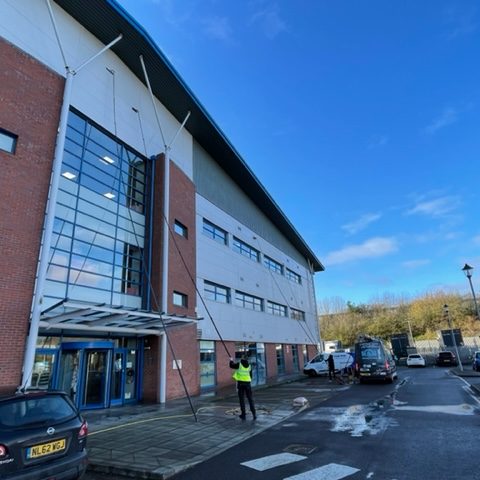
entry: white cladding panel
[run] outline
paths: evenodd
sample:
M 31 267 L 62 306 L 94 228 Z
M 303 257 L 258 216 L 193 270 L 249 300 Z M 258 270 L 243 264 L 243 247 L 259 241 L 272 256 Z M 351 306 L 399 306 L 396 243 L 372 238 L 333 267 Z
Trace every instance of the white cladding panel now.
M 105 52 L 83 68 L 74 78 L 72 92 L 71 105 L 113 134 L 138 151 L 149 157 L 164 151 L 164 146 L 149 93 L 146 87 L 121 61 L 111 50 Z M 56 40 L 53 26 L 45 0 L 1 0 L 0 5 L 0 18 L 9 20 L 0 22 L 0 35 L 16 46 L 61 75 L 65 77 L 65 70 L 60 49 Z M 69 67 L 75 70 L 105 46 L 52 1 L 53 9 L 62 46 Z M 192 180 L 192 137 L 184 128 L 171 149 L 171 158 Z M 166 144 L 170 143 L 181 124 L 157 100 L 156 105 Z M 113 76 L 106 69 L 115 70 L 115 116 L 113 106 Z M 139 119 L 139 114 L 145 140 L 145 147 L 143 142 Z M 136 108 L 140 113 L 133 112 L 132 107 Z
M 231 304 L 225 304 L 204 299 L 208 309 L 221 335 L 224 340 L 269 342 L 278 343 L 302 343 L 313 344 L 318 342 L 318 332 L 313 295 L 312 276 L 309 271 L 272 245 L 204 198 L 197 194 L 196 198 L 197 210 L 197 283 L 200 294 L 204 297 L 204 281 L 208 281 L 230 288 L 231 296 Z M 243 308 L 235 305 L 235 290 L 264 299 L 265 311 L 267 300 L 305 312 L 305 322 Z M 285 277 L 270 270 L 262 263 L 265 254 L 301 276 L 302 284 L 298 285 Z M 202 333 L 202 339 L 219 339 L 201 300 L 197 299 L 198 315 L 204 318 L 198 326 Z M 228 245 L 224 246 L 203 233 L 203 218 L 228 231 Z M 232 247 L 233 236 L 240 239 L 261 252 L 261 262 L 256 262 L 236 252 Z

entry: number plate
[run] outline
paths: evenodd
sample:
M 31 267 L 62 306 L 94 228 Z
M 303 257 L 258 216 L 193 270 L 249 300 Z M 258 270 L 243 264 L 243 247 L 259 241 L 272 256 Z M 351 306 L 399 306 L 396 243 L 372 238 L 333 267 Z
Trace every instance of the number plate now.
M 370 373 L 360 372 L 360 375 L 363 376 L 370 376 Z
M 60 452 L 66 448 L 66 443 L 65 439 L 61 439 L 56 441 L 37 445 L 31 447 L 27 449 L 27 459 L 36 458 Z

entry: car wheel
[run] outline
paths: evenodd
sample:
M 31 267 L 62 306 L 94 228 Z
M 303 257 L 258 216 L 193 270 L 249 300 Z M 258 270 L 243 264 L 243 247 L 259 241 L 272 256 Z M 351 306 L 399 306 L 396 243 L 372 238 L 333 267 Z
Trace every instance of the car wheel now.
M 308 371 L 308 376 L 311 377 L 315 377 L 317 376 L 317 372 L 314 370 L 312 369 Z

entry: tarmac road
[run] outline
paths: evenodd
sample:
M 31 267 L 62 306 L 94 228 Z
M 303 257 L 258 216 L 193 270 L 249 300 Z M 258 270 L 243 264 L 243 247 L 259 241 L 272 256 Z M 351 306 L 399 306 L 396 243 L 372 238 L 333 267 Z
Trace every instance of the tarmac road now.
M 462 379 L 453 375 L 447 369 L 427 368 L 423 369 L 401 369 L 398 382 L 394 384 L 355 385 L 317 405 L 294 416 L 205 462 L 174 477 L 175 480 L 227 479 L 272 480 L 286 479 L 305 480 L 371 479 L 384 480 L 427 480 L 431 479 L 480 480 L 476 444 L 471 440 L 477 437 L 480 424 L 478 401 L 470 392 Z

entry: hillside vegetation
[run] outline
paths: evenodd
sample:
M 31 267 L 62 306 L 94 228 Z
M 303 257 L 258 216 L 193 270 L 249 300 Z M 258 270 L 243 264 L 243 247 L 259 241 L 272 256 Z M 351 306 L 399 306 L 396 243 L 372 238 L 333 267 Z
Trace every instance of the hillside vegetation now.
M 399 333 L 409 333 L 409 327 L 416 340 L 437 339 L 439 330 L 450 328 L 443 307 L 447 303 L 449 312 L 452 328 L 460 328 L 464 337 L 479 335 L 480 331 L 480 321 L 475 319 L 475 308 L 472 298 L 467 298 L 459 294 L 445 293 L 440 290 L 409 301 L 401 298 L 386 297 L 381 300 L 368 304 L 342 303 L 341 299 L 331 299 L 321 303 L 319 320 L 320 324 L 320 332 L 322 340 L 340 340 L 344 346 L 352 346 L 358 333 L 365 333 L 383 338 L 387 340 L 391 335 Z

